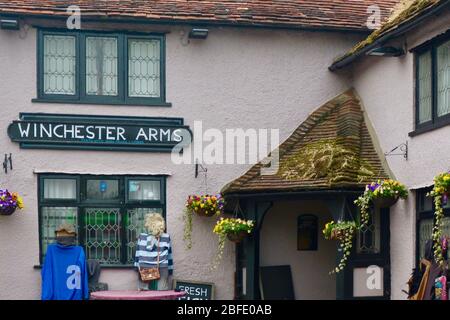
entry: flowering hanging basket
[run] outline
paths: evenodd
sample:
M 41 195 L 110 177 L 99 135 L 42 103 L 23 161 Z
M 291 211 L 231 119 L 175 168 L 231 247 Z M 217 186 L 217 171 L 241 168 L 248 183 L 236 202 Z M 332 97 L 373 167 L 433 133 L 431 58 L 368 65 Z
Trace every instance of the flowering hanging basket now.
M 375 207 L 380 208 L 388 208 L 392 206 L 399 200 L 399 196 L 390 196 L 386 197 L 378 197 L 373 199 L 373 203 Z
M 12 207 L 11 206 L 7 207 L 1 207 L 0 210 L 0 215 L 4 215 L 6 216 L 11 215 L 16 211 L 16 207 Z
M 215 215 L 219 215 L 223 213 L 224 204 L 224 200 L 220 194 L 215 195 L 190 195 L 186 201 L 186 207 L 188 211 L 195 212 L 198 216 L 207 217 L 211 217 Z
M 238 218 L 221 218 L 217 222 L 213 230 L 214 233 L 218 235 L 219 239 L 217 254 L 213 262 L 212 269 L 216 269 L 221 260 L 224 251 L 225 243 L 227 239 L 235 243 L 239 243 L 253 231 L 254 226 L 255 222 L 251 220 L 245 220 Z
M 23 207 L 23 201 L 21 197 L 16 193 L 12 193 L 7 190 L 0 190 L 0 215 L 4 215 L 7 216 L 11 215 L 15 212 L 17 208 L 22 209 Z
M 199 216 L 203 217 L 207 217 L 218 216 L 222 214 L 224 209 L 225 204 L 225 200 L 220 194 L 214 195 L 189 195 L 185 203 L 185 208 L 183 217 L 185 222 L 184 231 L 184 239 L 186 243 L 186 248 L 189 249 L 192 247 L 192 241 L 191 237 L 193 217 L 194 213 Z
M 240 231 L 236 233 L 227 233 L 227 237 L 230 241 L 235 243 L 239 243 L 245 239 L 248 235 L 248 232 L 244 231 Z
M 198 207 L 194 209 L 192 209 L 198 216 L 207 217 L 211 217 L 217 214 L 216 213 L 216 212 L 207 208 L 202 208 Z

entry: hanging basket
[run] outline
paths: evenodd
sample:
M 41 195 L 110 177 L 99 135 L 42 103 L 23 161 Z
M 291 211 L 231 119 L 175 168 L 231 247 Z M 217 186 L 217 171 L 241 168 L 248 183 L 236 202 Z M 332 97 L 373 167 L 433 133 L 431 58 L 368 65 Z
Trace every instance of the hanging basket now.
M 215 215 L 216 214 L 212 211 L 205 208 L 198 208 L 198 210 L 193 210 L 198 216 L 207 217 L 211 217 Z
M 4 208 L 0 208 L 0 215 L 4 215 L 7 216 L 11 215 L 16 211 L 16 207 L 12 207 L 11 206 Z
M 241 231 L 237 233 L 227 233 L 227 237 L 230 241 L 235 243 L 239 243 L 247 237 L 248 233 L 249 232 Z
M 388 208 L 392 206 L 398 201 L 399 197 L 397 196 L 393 196 L 391 197 L 382 197 L 374 198 L 373 201 L 374 206 L 378 208 Z
M 334 229 L 331 231 L 330 240 L 334 240 L 343 241 L 345 238 L 345 232 L 349 230 L 339 229 L 341 230 L 335 229 Z M 355 233 L 355 229 L 352 229 L 352 232 Z
M 331 231 L 330 240 L 339 240 L 339 241 L 344 239 L 344 234 L 343 230 L 333 230 Z

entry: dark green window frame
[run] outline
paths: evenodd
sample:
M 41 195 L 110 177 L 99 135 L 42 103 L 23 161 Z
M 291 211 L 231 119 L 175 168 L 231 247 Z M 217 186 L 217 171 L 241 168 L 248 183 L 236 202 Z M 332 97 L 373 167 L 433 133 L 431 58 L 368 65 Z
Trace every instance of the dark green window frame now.
M 409 136 L 413 136 L 439 128 L 450 124 L 450 114 L 446 114 L 438 117 L 437 107 L 438 93 L 438 85 L 437 54 L 437 47 L 450 40 L 450 29 L 444 33 L 410 50 L 414 55 L 415 92 L 414 96 L 415 114 L 414 119 L 415 127 L 414 131 L 409 133 Z M 420 68 L 419 57 L 427 53 L 431 53 L 431 96 L 432 100 L 431 105 L 431 120 L 420 123 L 419 115 L 420 111 L 419 94 L 420 90 L 419 81 L 419 72 Z
M 153 209 L 159 209 L 166 220 L 166 176 L 118 175 L 86 175 L 64 174 L 38 174 L 38 194 L 39 232 L 39 257 L 40 265 L 43 265 L 45 253 L 43 249 L 44 235 L 42 234 L 43 226 L 43 208 L 62 207 L 77 207 L 77 212 L 76 217 L 78 234 L 77 236 L 78 244 L 83 247 L 89 259 L 85 241 L 86 223 L 86 209 L 99 208 L 112 208 L 120 210 L 120 234 L 121 250 L 120 263 L 111 264 L 105 263 L 101 264 L 106 267 L 133 267 L 133 264 L 127 263 L 128 257 L 128 252 L 127 241 L 134 241 L 137 239 L 127 239 L 126 226 L 128 219 L 122 218 L 128 214 L 127 210 L 148 208 Z M 119 180 L 119 200 L 91 200 L 87 199 L 87 192 L 86 188 L 88 180 Z M 128 200 L 128 181 L 131 180 L 159 181 L 160 185 L 160 200 L 155 200 L 133 201 Z M 76 199 L 44 199 L 44 179 L 70 179 L 76 181 Z
M 426 194 L 433 190 L 431 186 L 426 188 L 416 190 L 416 266 L 420 262 L 421 256 L 420 256 L 421 224 L 424 220 L 428 220 L 434 227 L 435 219 L 435 205 L 432 197 L 427 197 Z M 444 215 L 445 219 L 450 217 L 450 209 L 449 205 L 444 205 Z M 426 235 L 426 238 L 432 239 L 432 233 Z M 433 231 L 431 226 L 430 231 Z M 425 203 L 428 202 L 428 205 Z
M 93 31 L 80 31 L 76 32 L 48 29 L 39 29 L 37 39 L 37 86 L 38 98 L 31 100 L 35 102 L 58 103 L 91 104 L 116 105 L 160 106 L 165 107 L 171 107 L 170 103 L 166 102 L 165 78 L 165 34 L 159 34 L 125 33 Z M 118 76 L 118 96 L 97 95 L 86 95 L 86 82 L 85 78 L 86 72 L 86 37 L 113 37 L 117 39 L 118 51 L 118 64 L 117 68 Z M 137 39 L 157 40 L 160 44 L 160 97 L 132 97 L 128 96 L 128 40 Z M 44 35 L 63 36 L 73 36 L 75 39 L 75 52 L 76 56 L 75 77 L 75 95 L 53 94 L 45 94 L 44 89 Z

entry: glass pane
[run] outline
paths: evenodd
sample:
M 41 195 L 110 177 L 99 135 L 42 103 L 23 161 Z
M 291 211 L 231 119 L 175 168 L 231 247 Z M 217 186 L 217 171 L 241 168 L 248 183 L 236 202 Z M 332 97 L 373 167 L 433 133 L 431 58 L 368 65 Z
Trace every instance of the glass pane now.
M 72 224 L 77 228 L 77 207 L 43 207 L 41 210 L 41 220 L 42 218 L 41 226 L 42 256 L 44 258 L 48 245 L 55 242 L 55 231 L 62 223 Z
M 76 179 L 44 179 L 44 199 L 77 199 L 76 183 Z
M 160 181 L 138 180 L 130 180 L 128 184 L 128 196 L 129 200 L 137 201 L 150 200 L 160 200 Z
M 75 37 L 71 36 L 44 35 L 44 60 L 43 64 L 44 80 L 44 94 L 52 94 L 75 95 L 75 74 L 76 58 Z
M 140 233 L 146 233 L 147 231 L 145 230 L 144 223 L 145 215 L 149 213 L 158 213 L 162 214 L 162 208 L 136 208 L 127 211 L 127 215 L 124 217 L 125 221 L 127 241 L 127 264 L 134 264 L 135 250 L 137 239 Z
M 419 56 L 417 68 L 418 68 L 418 91 L 419 89 L 418 98 L 418 104 L 417 106 L 419 110 L 419 123 L 430 121 L 432 116 L 432 71 L 431 56 L 431 52 L 427 52 Z
M 419 208 L 420 212 L 432 211 L 433 207 L 433 201 L 432 197 L 426 197 L 427 191 L 418 191 L 419 201 Z
M 160 97 L 160 40 L 132 39 L 128 41 L 128 84 L 129 82 L 128 95 L 131 97 Z
M 433 226 L 433 220 L 432 218 L 430 219 L 422 219 L 419 223 L 419 259 L 420 259 L 424 258 L 425 252 L 425 246 L 427 241 L 431 239 L 432 232 Z
M 380 210 L 375 210 L 373 214 L 371 214 L 367 226 L 363 227 L 357 235 L 357 253 L 370 254 L 376 254 L 380 252 Z
M 85 236 L 86 254 L 88 259 L 95 259 L 105 264 L 121 264 L 120 258 L 121 256 L 121 243 L 120 220 L 120 210 L 117 208 L 87 208 L 85 211 Z
M 87 180 L 87 199 L 92 200 L 115 200 L 119 199 L 119 184 L 118 180 Z
M 437 110 L 438 116 L 441 116 L 450 113 L 450 41 L 448 41 L 437 48 L 437 68 L 438 72 L 437 79 L 438 94 L 437 99 Z
M 99 95 L 114 96 L 118 94 L 118 52 L 117 39 L 112 37 L 86 37 L 86 93 L 89 95 Z

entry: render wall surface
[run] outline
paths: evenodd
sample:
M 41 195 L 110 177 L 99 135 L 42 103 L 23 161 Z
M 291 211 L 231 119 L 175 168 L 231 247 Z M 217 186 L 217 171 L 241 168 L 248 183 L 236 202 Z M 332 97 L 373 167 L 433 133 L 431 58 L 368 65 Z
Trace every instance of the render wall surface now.
M 0 30 L 0 137 L 1 153 L 13 153 L 14 170 L 8 174 L 0 173 L 0 187 L 22 193 L 27 208 L 9 217 L 0 217 L 0 299 L 39 299 L 41 282 L 39 270 L 33 268 L 39 261 L 38 215 L 37 210 L 37 175 L 33 172 L 74 172 L 94 174 L 170 174 L 167 183 L 167 227 L 172 237 L 176 278 L 212 282 L 216 284 L 216 297 L 220 299 L 232 299 L 234 290 L 234 248 L 228 243 L 221 266 L 212 273 L 209 267 L 216 251 L 217 239 L 212 230 L 215 220 L 194 217 L 193 250 L 187 251 L 184 246 L 182 213 L 186 196 L 193 193 L 218 192 L 223 185 L 242 174 L 251 165 L 208 165 L 207 191 L 202 176 L 194 179 L 194 165 L 173 165 L 169 154 L 125 152 L 24 150 L 8 138 L 6 131 L 8 125 L 19 117 L 19 112 L 39 112 L 69 114 L 182 117 L 192 129 L 195 120 L 203 120 L 203 129 L 217 128 L 223 131 L 227 128 L 279 128 L 282 142 L 316 108 L 347 89 L 350 85 L 345 76 L 331 73 L 327 68 L 333 59 L 351 47 L 359 39 L 353 36 L 335 34 L 243 29 L 211 29 L 206 41 L 192 41 L 186 47 L 180 39 L 181 28 L 171 27 L 167 35 L 166 72 L 167 101 L 173 103 L 171 108 L 158 107 L 31 103 L 36 96 L 36 28 L 21 32 Z M 100 281 L 109 283 L 110 289 L 135 289 L 136 272 L 132 270 L 103 270 Z M 140 25 L 141 30 L 151 31 L 151 27 Z M 389 143 L 383 139 L 383 146 L 390 147 Z
M 261 231 L 260 256 L 260 266 L 268 266 L 291 265 L 291 270 L 295 296 L 296 300 L 336 300 L 336 276 L 328 273 L 335 268 L 336 260 L 336 242 L 325 240 L 321 232 L 327 222 L 332 221 L 332 216 L 324 203 L 319 201 L 285 201 L 276 203 L 266 214 Z M 297 251 L 297 217 L 304 214 L 315 215 L 318 219 L 318 250 L 312 251 Z
M 383 152 L 387 152 L 402 143 L 408 142 L 408 161 L 400 156 L 386 157 L 389 166 L 396 178 L 404 183 L 410 188 L 414 188 L 432 185 L 434 176 L 450 169 L 450 150 L 449 146 L 450 126 L 445 127 L 413 137 L 409 137 L 408 133 L 414 130 L 414 55 L 408 52 L 405 56 L 398 58 L 383 58 L 367 57 L 355 65 L 353 69 L 353 85 L 360 96 Z M 415 212 L 415 193 L 411 192 L 407 201 L 399 201 L 391 210 L 391 294 L 393 299 L 405 299 L 406 295 L 400 291 L 405 288 L 415 261 L 415 243 L 416 239 Z M 449 29 L 450 15 L 447 13 L 428 21 L 398 40 L 395 44 L 406 44 L 408 50 L 444 32 Z

